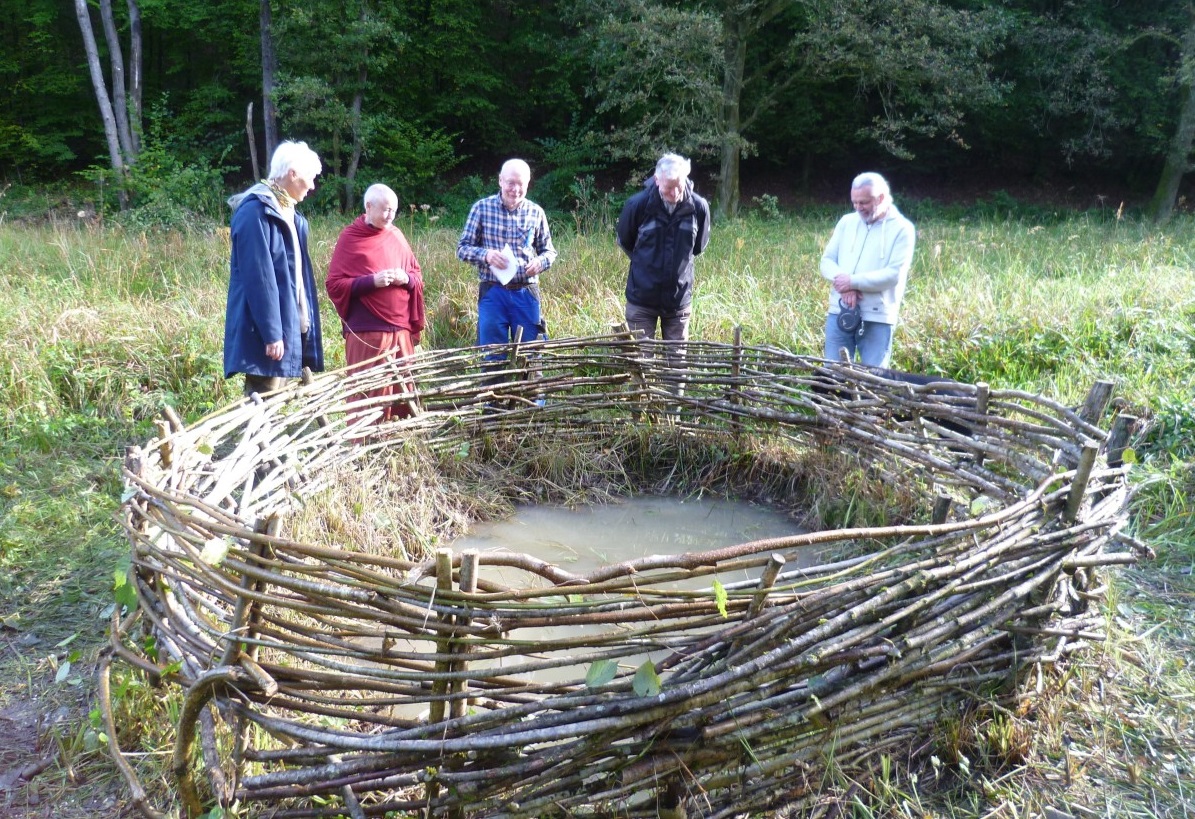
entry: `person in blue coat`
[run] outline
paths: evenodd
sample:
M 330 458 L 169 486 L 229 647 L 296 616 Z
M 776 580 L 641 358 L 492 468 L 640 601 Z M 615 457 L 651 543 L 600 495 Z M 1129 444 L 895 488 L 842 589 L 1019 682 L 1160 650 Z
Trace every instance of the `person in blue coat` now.
M 245 375 L 244 395 L 278 390 L 287 378 L 300 377 L 305 366 L 316 372 L 324 369 L 322 336 L 313 266 L 308 251 L 308 222 L 295 208 L 314 187 L 314 180 L 323 169 L 318 155 L 303 142 L 284 142 L 278 145 L 271 159 L 269 177 L 227 200 L 233 209 L 231 224 L 231 254 L 224 343 L 225 378 L 241 372 Z

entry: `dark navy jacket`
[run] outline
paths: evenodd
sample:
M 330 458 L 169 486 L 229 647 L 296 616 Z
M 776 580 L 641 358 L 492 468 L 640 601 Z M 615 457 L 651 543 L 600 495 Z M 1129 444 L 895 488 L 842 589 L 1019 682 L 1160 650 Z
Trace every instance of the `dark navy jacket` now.
M 669 215 L 653 177 L 645 185 L 645 190 L 631 197 L 624 206 L 617 225 L 618 243 L 631 259 L 625 294 L 628 303 L 666 313 L 675 313 L 689 306 L 693 297 L 694 259 L 706 249 L 709 238 L 710 213 L 708 203 L 693 190 L 692 183 L 688 183 L 685 197 Z
M 310 325 L 306 337 L 301 337 L 294 278 L 294 252 L 288 226 L 270 197 L 255 193 L 250 190 L 235 207 L 231 223 L 231 258 L 224 345 L 224 368 L 226 378 L 238 373 L 280 377 L 299 377 L 305 365 L 317 372 L 324 369 L 322 336 L 314 273 L 308 250 L 308 223 L 300 213 L 295 213 L 295 227 L 298 234 Z M 276 362 L 266 357 L 265 346 L 279 339 L 284 341 L 284 356 Z

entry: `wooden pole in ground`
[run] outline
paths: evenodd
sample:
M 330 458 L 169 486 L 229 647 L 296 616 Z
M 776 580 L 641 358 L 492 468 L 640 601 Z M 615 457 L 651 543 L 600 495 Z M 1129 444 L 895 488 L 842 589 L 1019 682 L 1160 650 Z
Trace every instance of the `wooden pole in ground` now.
M 1073 523 L 1076 519 L 1086 490 L 1099 448 L 1095 442 L 1089 441 L 1084 444 L 1068 498 L 1065 511 L 1064 518 L 1068 523 Z
M 1092 387 L 1079 412 L 1079 417 L 1091 424 L 1097 424 L 1104 412 L 1111 398 L 1114 387 L 1113 381 L 1097 381 Z
M 435 697 L 430 704 L 429 710 L 431 723 L 443 721 L 445 717 L 445 696 L 448 691 L 448 681 L 443 675 L 451 669 L 451 662 L 447 660 L 439 660 L 435 663 L 437 676 L 433 681 L 432 690 Z M 451 591 L 452 587 L 453 555 L 452 549 L 442 548 L 436 551 L 436 593 Z M 451 651 L 451 637 L 448 629 L 441 629 L 435 641 L 437 654 L 446 655 Z M 447 620 L 452 615 L 444 615 L 439 619 L 447 625 Z
M 1129 440 L 1138 420 L 1135 416 L 1120 414 L 1114 419 L 1107 443 L 1107 461 L 1109 466 L 1118 467 L 1122 465 L 1125 451 L 1128 447 Z
M 448 660 L 437 660 L 435 664 L 436 675 L 432 683 L 433 698 L 429 705 L 429 722 L 436 723 L 443 721 L 446 713 L 446 700 L 449 684 L 445 674 L 451 670 L 453 664 Z M 448 548 L 441 548 L 436 551 L 436 592 L 452 591 L 453 552 Z M 425 814 L 428 819 L 433 815 L 432 805 L 440 793 L 440 783 L 433 777 L 427 780 L 425 791 L 427 804 Z M 435 643 L 437 654 L 446 655 L 451 651 L 451 637 L 449 629 L 442 629 L 437 632 Z M 443 624 L 448 625 L 452 615 L 441 615 L 439 619 Z

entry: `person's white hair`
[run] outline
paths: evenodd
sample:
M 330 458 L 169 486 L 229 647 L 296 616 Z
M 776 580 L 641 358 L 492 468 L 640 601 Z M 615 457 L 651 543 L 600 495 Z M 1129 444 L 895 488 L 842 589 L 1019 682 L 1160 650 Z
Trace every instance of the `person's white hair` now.
M 515 174 L 529 182 L 531 177 L 531 171 L 527 162 L 521 159 L 514 158 L 506 161 L 502 166 L 499 175 L 500 179 L 509 177 L 511 174 Z
M 386 200 L 393 199 L 397 208 L 398 196 L 393 190 L 383 183 L 374 183 L 365 192 L 363 199 L 363 203 L 367 207 L 371 202 L 376 203 Z
M 269 173 L 269 179 L 276 182 L 284 178 L 290 170 L 294 170 L 301 176 L 311 181 L 322 172 L 322 164 L 317 154 L 303 142 L 284 141 L 277 146 L 272 156 Z
M 655 172 L 656 179 L 674 180 L 687 179 L 691 171 L 691 164 L 689 159 L 674 153 L 666 153 L 657 161 Z
M 891 201 L 890 189 L 888 183 L 884 177 L 878 173 L 874 172 L 864 172 L 855 177 L 852 183 L 851 189 L 855 190 L 866 187 L 870 188 L 873 195 L 885 195 Z

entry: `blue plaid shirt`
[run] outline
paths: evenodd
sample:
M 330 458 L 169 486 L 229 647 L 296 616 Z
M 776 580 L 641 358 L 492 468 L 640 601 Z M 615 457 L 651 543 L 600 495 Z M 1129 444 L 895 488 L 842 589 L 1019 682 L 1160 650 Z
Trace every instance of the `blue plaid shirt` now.
M 488 250 L 501 250 L 508 243 L 518 261 L 518 270 L 508 286 L 524 285 L 536 282 L 536 277 L 525 274 L 526 267 L 535 259 L 540 258 L 543 270 L 550 269 L 558 254 L 553 245 L 546 215 L 543 208 L 526 199 L 513 211 L 507 210 L 501 201 L 500 194 L 480 199 L 472 206 L 458 244 L 457 255 L 460 260 L 477 265 L 481 282 L 500 282 L 483 258 Z

